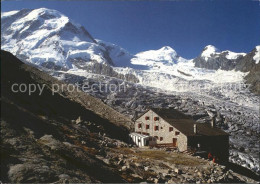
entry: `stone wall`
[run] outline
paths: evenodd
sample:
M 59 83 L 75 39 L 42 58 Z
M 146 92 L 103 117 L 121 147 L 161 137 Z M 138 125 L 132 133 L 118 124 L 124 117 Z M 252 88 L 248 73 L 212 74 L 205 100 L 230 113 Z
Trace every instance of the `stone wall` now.
M 177 138 L 177 145 L 180 151 L 184 151 L 187 150 L 187 137 L 177 129 L 176 128 L 172 126 L 164 120 L 151 110 L 150 110 L 136 120 L 135 125 L 135 132 L 140 132 L 149 134 L 149 135 L 154 137 L 157 136 L 158 138 L 156 142 L 158 144 L 173 143 L 173 138 Z M 154 127 L 157 126 L 159 127 L 158 131 L 155 131 Z M 173 131 L 170 132 L 168 128 L 173 127 Z M 159 119 L 155 121 L 154 118 L 155 117 L 159 117 Z M 146 125 L 149 125 L 149 129 L 146 129 Z M 146 120 L 145 117 L 149 117 L 149 120 Z M 174 134 L 179 131 L 179 135 Z M 141 124 L 141 128 L 139 128 L 139 124 Z M 162 138 L 162 140 L 159 139 Z

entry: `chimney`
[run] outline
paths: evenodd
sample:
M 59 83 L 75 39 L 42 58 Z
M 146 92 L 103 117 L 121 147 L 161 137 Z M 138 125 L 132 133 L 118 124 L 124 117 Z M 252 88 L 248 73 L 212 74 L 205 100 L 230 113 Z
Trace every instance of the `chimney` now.
M 194 124 L 194 134 L 197 134 L 197 126 L 198 125 Z
M 211 127 L 214 128 L 215 126 L 215 118 L 213 117 L 211 121 Z

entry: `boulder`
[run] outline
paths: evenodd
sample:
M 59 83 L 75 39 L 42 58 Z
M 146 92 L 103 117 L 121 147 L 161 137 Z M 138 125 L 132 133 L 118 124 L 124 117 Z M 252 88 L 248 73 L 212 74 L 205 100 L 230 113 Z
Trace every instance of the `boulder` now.
M 150 170 L 149 169 L 148 165 L 147 167 L 144 167 L 145 172 L 146 171 Z
M 75 121 L 76 124 L 80 124 L 82 121 L 80 115 Z
M 55 150 L 62 146 L 61 142 L 60 142 L 57 140 L 51 135 L 45 135 L 39 139 L 39 141 L 40 143 L 45 145 L 49 147 L 53 150 Z
M 127 167 L 128 166 L 124 166 L 121 168 L 122 171 L 126 171 Z
M 182 170 L 181 170 L 177 168 L 176 169 L 175 167 L 174 172 L 178 174 L 182 174 Z

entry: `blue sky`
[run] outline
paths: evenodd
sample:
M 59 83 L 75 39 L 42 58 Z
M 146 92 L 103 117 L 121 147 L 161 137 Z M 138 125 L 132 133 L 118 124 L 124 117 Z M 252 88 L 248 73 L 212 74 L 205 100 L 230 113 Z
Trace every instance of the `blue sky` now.
M 25 8 L 37 8 L 44 7 L 58 10 L 72 19 L 76 22 L 82 24 L 90 33 L 95 38 L 114 43 L 121 46 L 134 54 L 138 52 L 153 49 L 158 49 L 164 46 L 169 46 L 176 50 L 182 57 L 191 58 L 198 56 L 201 51 L 205 46 L 210 44 L 215 46 L 221 50 L 229 50 L 237 52 L 250 52 L 256 45 L 260 45 L 260 2 L 248 0 L 219 0 L 179 1 L 110 1 L 108 2 L 102 1 L 26 1 L 3 1 L 1 11 L 19 10 Z

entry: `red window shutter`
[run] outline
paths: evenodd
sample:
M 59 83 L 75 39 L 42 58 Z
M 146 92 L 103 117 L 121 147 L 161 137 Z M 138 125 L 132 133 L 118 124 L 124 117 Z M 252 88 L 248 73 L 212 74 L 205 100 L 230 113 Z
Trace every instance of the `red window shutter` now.
M 159 117 L 154 117 L 154 121 L 158 121 L 159 119 Z
M 149 129 L 149 125 L 146 125 L 146 129 Z
M 138 127 L 139 128 L 143 127 L 142 126 L 139 122 Z
M 159 130 L 159 126 L 154 126 L 154 130 L 156 131 Z
M 147 116 L 146 115 L 145 120 L 149 120 L 149 116 Z
M 169 132 L 172 132 L 173 131 L 173 127 L 169 127 Z
M 163 137 L 160 137 L 160 141 L 164 140 L 163 139 Z

